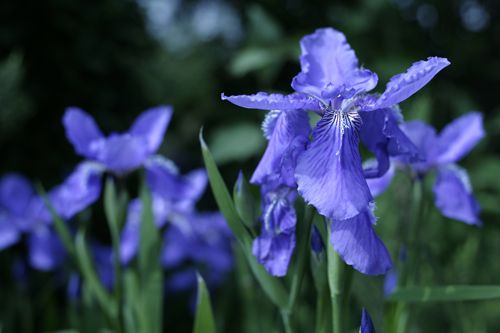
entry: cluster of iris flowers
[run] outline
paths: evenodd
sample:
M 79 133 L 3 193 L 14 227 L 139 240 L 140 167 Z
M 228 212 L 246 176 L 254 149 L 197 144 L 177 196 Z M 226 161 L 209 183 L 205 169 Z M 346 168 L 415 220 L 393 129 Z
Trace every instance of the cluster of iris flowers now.
M 421 178 L 430 171 L 437 170 L 437 181 L 434 187 L 436 205 L 445 216 L 478 225 L 479 206 L 473 196 L 466 172 L 454 163 L 464 156 L 484 136 L 481 113 L 469 113 L 446 127 L 439 137 L 431 126 L 419 121 L 404 123 L 397 103 L 402 102 L 423 87 L 441 70 L 450 64 L 446 58 L 431 57 L 427 60 L 414 63 L 407 72 L 393 76 L 382 94 L 368 93 L 377 85 L 378 76 L 366 68 L 359 68 L 358 60 L 343 34 L 330 28 L 324 28 L 304 37 L 300 42 L 302 53 L 300 57 L 301 71 L 292 81 L 293 94 L 288 95 L 260 93 L 253 95 L 226 96 L 222 93 L 222 99 L 245 108 L 270 110 L 261 126 L 269 142 L 267 148 L 250 181 L 261 188 L 262 199 L 261 234 L 253 242 L 253 253 L 272 276 L 285 276 L 296 244 L 296 214 L 293 204 L 298 194 L 327 219 L 331 229 L 330 240 L 335 250 L 345 262 L 364 274 L 378 275 L 387 273 L 393 266 L 389 253 L 374 231 L 377 219 L 373 213 L 376 208 L 373 196 L 381 193 L 388 185 L 396 167 L 409 171 L 412 177 Z M 358 148 L 359 139 L 377 157 L 362 164 Z M 307 109 L 322 117 L 311 132 Z
M 231 234 L 220 212 L 198 212 L 195 206 L 207 187 L 207 176 L 205 170 L 201 168 L 182 175 L 173 161 L 155 153 L 159 149 L 173 112 L 170 106 L 159 106 L 143 112 L 125 133 L 104 136 L 92 117 L 79 108 L 71 107 L 66 110 L 63 120 L 67 138 L 77 153 L 85 158 L 66 179 L 63 183 L 48 191 L 47 198 L 56 214 L 74 229 L 71 221 L 74 216 L 90 206 L 100 198 L 105 175 L 124 184 L 128 175 L 140 168 L 144 170 L 146 183 L 150 189 L 154 221 L 158 230 L 162 230 L 164 239 L 159 258 L 162 268 L 172 270 L 167 279 L 166 286 L 172 293 L 192 289 L 196 284 L 195 269 L 202 270 L 208 283 L 214 286 L 221 283 L 233 265 L 230 243 Z M 25 177 L 16 173 L 8 173 L 0 179 L 0 251 L 20 242 L 25 234 L 30 266 L 41 271 L 63 270 L 68 255 L 53 225 L 53 216 L 43 199 Z M 120 262 L 125 267 L 131 264 L 138 251 L 142 206 L 140 199 L 132 199 L 128 204 L 126 221 L 121 233 L 119 248 Z M 114 281 L 114 264 L 112 247 L 91 239 L 90 248 L 98 274 L 104 286 L 111 291 Z M 79 275 L 72 272 L 67 290 L 72 298 L 78 297 Z

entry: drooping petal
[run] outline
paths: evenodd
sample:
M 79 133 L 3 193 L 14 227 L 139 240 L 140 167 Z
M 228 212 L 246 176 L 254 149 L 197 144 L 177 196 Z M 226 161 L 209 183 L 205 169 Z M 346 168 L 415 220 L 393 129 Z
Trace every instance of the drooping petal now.
M 67 138 L 73 145 L 77 154 L 78 154 L 91 159 L 95 158 L 95 152 L 91 147 L 93 142 L 104 138 L 103 135 L 92 116 L 77 107 L 71 107 L 67 108 L 62 121 L 65 128 Z
M 368 313 L 364 307 L 363 309 L 362 318 L 361 320 L 360 333 L 375 333 L 375 330 L 371 319 Z
M 385 92 L 372 104 L 367 104 L 363 106 L 362 111 L 371 111 L 392 106 L 405 100 L 423 87 L 441 70 L 451 63 L 445 58 L 433 57 L 429 57 L 427 61 L 420 61 L 415 63 L 409 68 L 407 72 L 393 76 L 387 84 Z
M 48 196 L 55 211 L 64 219 L 69 219 L 95 202 L 100 197 L 102 185 L 102 175 L 105 170 L 104 166 L 97 162 L 91 161 L 84 161 L 78 165 L 70 176 L 60 185 L 49 191 Z
M 439 135 L 439 155 L 436 161 L 439 164 L 451 163 L 459 161 L 461 159 L 486 135 L 483 126 L 483 114 L 479 112 L 469 112 L 450 123 L 443 129 Z
M 226 96 L 222 93 L 221 98 L 241 107 L 253 109 L 276 110 L 310 109 L 311 110 L 320 110 L 321 108 L 319 101 L 305 94 L 291 94 L 285 96 L 281 94 L 268 94 L 264 92 L 260 92 L 253 95 L 248 95 Z
M 354 88 L 358 91 L 369 91 L 377 85 L 378 79 L 377 75 L 368 70 L 360 70 L 357 57 L 346 40 L 344 34 L 331 28 L 318 29 L 312 34 L 303 37 L 300 43 L 302 52 L 300 59 L 302 71 L 292 80 L 292 86 L 296 91 L 312 95 L 321 98 L 321 93 L 327 86 L 330 83 L 339 88 L 344 84 L 350 88 Z
M 360 112 L 363 123 L 360 129 L 360 136 L 363 143 L 368 149 L 376 155 L 378 163 L 376 169 L 370 168 L 365 170 L 365 178 L 377 178 L 383 176 L 389 167 L 389 156 L 403 156 L 406 162 L 413 163 L 424 159 L 419 153 L 418 149 L 404 133 L 400 129 L 390 109 L 381 109 L 370 112 Z
M 286 275 L 291 257 L 296 244 L 296 237 L 294 232 L 290 231 L 286 231 L 275 236 L 264 232 L 253 241 L 252 254 L 256 257 L 258 262 L 262 264 L 270 275 L 280 277 Z
M 393 267 L 389 253 L 384 244 L 377 236 L 373 228 L 376 218 L 373 212 L 375 206 L 373 202 L 364 212 L 350 219 L 344 220 L 332 220 L 330 240 L 334 248 L 340 256 L 348 265 L 352 265 L 356 270 L 368 275 L 377 275 L 384 274 Z
M 183 176 L 179 174 L 178 169 L 172 161 L 160 155 L 155 155 L 147 160 L 144 165 L 146 172 L 146 180 L 152 192 L 157 193 L 165 199 L 175 201 L 189 201 L 193 203 L 197 202 L 204 192 L 208 182 L 207 174 L 204 168 L 197 169 Z
M 278 172 L 282 158 L 285 151 L 295 137 L 299 135 L 308 136 L 311 130 L 309 123 L 309 116 L 305 110 L 300 109 L 296 110 L 272 111 L 265 118 L 262 127 L 266 136 L 269 140 L 267 148 L 262 158 L 252 176 L 250 183 L 258 185 L 262 184 L 270 176 Z
M 365 211 L 369 204 L 373 199 L 364 177 L 358 147 L 359 140 L 357 131 L 362 121 L 356 112 L 346 113 L 328 110 L 313 130 L 313 141 L 309 143 L 307 149 L 297 156 L 297 165 L 295 171 L 295 179 L 298 185 L 298 191 L 307 203 L 314 205 L 320 214 L 332 219 L 343 220 L 351 218 Z
M 381 194 L 386 191 L 390 184 L 395 174 L 396 170 L 394 164 L 390 164 L 389 169 L 385 173 L 385 174 L 380 177 L 376 178 L 367 178 L 366 180 L 371 193 L 375 197 Z M 377 164 L 377 162 L 374 158 L 363 162 L 363 167 L 370 168 L 370 164 Z M 373 169 L 377 169 L 376 165 Z
M 468 224 L 482 225 L 479 215 L 481 209 L 479 204 L 474 196 L 466 170 L 455 164 L 448 164 L 438 168 L 436 182 L 433 187 L 435 198 L 435 205 L 444 216 L 464 222 Z
M 23 215 L 30 201 L 34 195 L 34 190 L 30 181 L 20 174 L 14 173 L 7 173 L 0 180 L 0 206 L 13 213 L 20 215 Z
M 284 184 L 290 187 L 295 188 L 298 186 L 295 180 L 295 171 L 297 160 L 298 155 L 302 153 L 306 148 L 307 144 L 310 142 L 308 137 L 302 135 L 294 138 L 288 147 L 285 151 L 281 160 L 280 171 L 280 181 Z
M 35 229 L 28 237 L 29 260 L 32 267 L 42 271 L 51 271 L 61 266 L 66 256 L 66 253 L 60 239 L 55 231 L 50 227 L 43 225 L 38 225 Z
M 13 220 L 11 215 L 4 211 L 0 210 L 0 251 L 1 251 L 17 243 L 20 239 L 21 234 L 16 224 Z
M 138 136 L 134 136 L 128 133 L 123 134 L 116 134 L 104 139 L 94 142 L 93 147 L 97 152 L 95 158 L 106 166 L 108 169 L 120 172 L 125 172 L 139 167 L 151 154 L 148 148 L 148 143 L 144 137 Z
M 164 105 L 161 105 L 144 111 L 134 122 L 131 127 L 129 133 L 136 136 L 141 136 L 145 138 L 147 142 L 147 147 L 150 154 L 155 153 L 158 149 L 162 142 L 167 128 L 169 124 L 173 111 L 172 107 Z

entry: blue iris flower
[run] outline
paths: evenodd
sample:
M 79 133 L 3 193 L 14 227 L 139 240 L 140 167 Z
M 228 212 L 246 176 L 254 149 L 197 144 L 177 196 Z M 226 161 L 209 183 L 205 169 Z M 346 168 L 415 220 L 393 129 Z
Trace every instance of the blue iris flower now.
M 366 69 L 359 68 L 358 60 L 343 34 L 331 28 L 324 28 L 304 37 L 301 41 L 302 54 L 300 60 L 302 70 L 291 82 L 296 93 L 289 95 L 259 93 L 255 95 L 225 96 L 221 98 L 241 107 L 272 110 L 270 116 L 277 124 L 281 119 L 278 115 L 295 115 L 288 118 L 289 122 L 275 130 L 279 139 L 269 136 L 269 145 L 250 182 L 260 185 L 276 177 L 285 185 L 296 189 L 306 202 L 315 206 L 319 213 L 331 220 L 332 226 L 331 242 L 344 261 L 365 274 L 374 275 L 382 274 L 392 267 L 391 259 L 384 245 L 376 235 L 372 227 L 376 220 L 373 214 L 375 207 L 366 179 L 384 175 L 389 168 L 389 156 L 405 156 L 414 163 L 422 160 L 417 149 L 399 128 L 397 123 L 401 118 L 396 104 L 406 99 L 427 84 L 438 72 L 449 64 L 447 59 L 435 57 L 415 63 L 405 73 L 394 76 L 387 85 L 385 92 L 380 95 L 366 93 L 377 86 L 378 78 L 376 74 Z M 376 155 L 378 162 L 376 167 L 363 171 L 358 148 L 359 138 Z M 305 108 L 323 116 L 312 131 L 313 142 L 309 142 L 308 120 Z M 291 135 L 290 128 L 296 131 Z
M 404 170 L 410 173 L 412 177 L 421 179 L 431 172 L 436 172 L 436 181 L 433 187 L 435 205 L 443 215 L 449 218 L 459 220 L 466 223 L 480 226 L 483 222 L 479 219 L 480 207 L 472 191 L 467 171 L 456 164 L 460 160 L 486 135 L 483 126 L 483 115 L 478 112 L 469 112 L 450 123 L 438 134 L 433 127 L 421 121 L 411 121 L 401 125 L 401 129 L 414 143 L 426 160 L 413 163 L 403 157 L 396 157 L 391 160 L 391 166 L 388 172 L 380 178 L 369 179 L 368 184 L 374 196 L 385 191 L 395 173 L 396 168 Z
M 360 329 L 359 332 L 362 333 L 375 333 L 375 330 L 371 319 L 368 313 L 364 307 L 363 309 L 361 323 Z

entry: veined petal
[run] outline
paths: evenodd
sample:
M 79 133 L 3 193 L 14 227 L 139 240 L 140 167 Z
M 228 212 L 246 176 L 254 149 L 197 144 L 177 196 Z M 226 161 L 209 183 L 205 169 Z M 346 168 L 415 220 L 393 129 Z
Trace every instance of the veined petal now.
M 368 313 L 364 307 L 363 309 L 362 318 L 361 320 L 360 333 L 375 333 L 375 330 L 371 319 Z
M 144 111 L 134 122 L 131 127 L 129 133 L 135 136 L 141 136 L 145 138 L 147 142 L 147 146 L 149 153 L 153 154 L 157 151 L 162 142 L 173 112 L 173 107 L 162 105 Z
M 148 143 L 144 137 L 131 135 L 131 134 L 126 133 L 124 134 L 116 134 L 104 139 L 94 142 L 92 148 L 97 150 L 96 159 L 105 165 L 109 169 L 120 172 L 125 172 L 139 167 L 151 154 L 148 148 Z
M 296 93 L 285 96 L 281 94 L 268 94 L 264 92 L 260 92 L 254 95 L 248 95 L 226 96 L 222 92 L 221 98 L 241 107 L 253 109 L 276 110 L 286 110 L 301 109 L 320 110 L 321 106 L 319 101 L 305 94 L 298 94 Z
M 35 193 L 31 182 L 22 175 L 15 173 L 7 173 L 0 180 L 0 206 L 13 213 L 20 215 L 24 214 L 29 203 Z
M 250 183 L 258 185 L 262 184 L 271 175 L 275 174 L 279 169 L 282 158 L 285 151 L 290 144 L 293 138 L 299 135 L 308 136 L 311 130 L 309 123 L 309 116 L 305 110 L 299 109 L 297 110 L 271 111 L 266 117 L 262 126 L 265 134 L 269 141 L 267 148 L 262 158 L 252 176 Z
M 295 171 L 295 179 L 298 185 L 298 191 L 305 201 L 315 206 L 319 213 L 329 218 L 343 220 L 351 218 L 365 211 L 373 198 L 366 183 L 361 165 L 361 160 L 358 149 L 359 140 L 357 131 L 362 122 L 357 112 L 345 113 L 328 110 L 313 130 L 313 141 L 309 143 L 307 149 L 297 156 L 297 165 Z
M 66 137 L 73 145 L 77 154 L 78 154 L 91 159 L 95 158 L 95 151 L 92 150 L 91 146 L 93 142 L 105 138 L 96 123 L 93 117 L 79 108 L 74 107 L 67 108 L 62 120 L 64 126 L 66 131 Z
M 4 211 L 0 210 L 0 251 L 1 251 L 17 243 L 20 239 L 21 234 L 16 224 L 11 215 Z
M 468 224 L 482 225 L 482 221 L 478 218 L 481 209 L 479 204 L 474 196 L 466 170 L 455 164 L 449 164 L 438 168 L 436 182 L 433 187 L 435 198 L 435 204 L 444 216 L 464 222 Z
M 157 193 L 165 199 L 175 201 L 181 201 L 188 200 L 194 203 L 198 201 L 201 196 L 204 192 L 208 182 L 208 178 L 205 169 L 201 168 L 193 171 L 183 176 L 180 175 L 178 169 L 172 161 L 160 155 L 155 155 L 147 160 L 144 166 L 146 173 L 146 180 L 152 192 Z
M 351 265 L 360 272 L 369 275 L 377 275 L 384 274 L 393 267 L 391 258 L 384 244 L 378 237 L 373 229 L 373 225 L 376 220 L 373 211 L 376 208 L 373 202 L 364 212 L 350 219 L 344 220 L 332 220 L 330 240 L 334 248 L 347 265 Z
M 296 188 L 297 184 L 295 180 L 295 170 L 297 162 L 297 157 L 305 150 L 307 145 L 310 141 L 308 137 L 302 135 L 295 137 L 285 151 L 281 160 L 280 171 L 280 181 L 284 184 L 292 188 Z
M 104 166 L 99 163 L 92 161 L 84 161 L 77 166 L 72 174 L 60 185 L 51 190 L 48 194 L 48 196 L 55 211 L 64 219 L 69 219 L 84 209 L 92 204 L 100 197 L 102 185 L 102 175 L 105 170 Z
M 395 174 L 396 170 L 394 164 L 390 164 L 389 168 L 381 177 L 375 178 L 367 178 L 366 180 L 371 193 L 375 197 L 383 193 L 389 186 Z M 370 168 L 371 163 L 377 165 L 377 161 L 375 159 L 371 159 L 364 162 L 363 165 L 364 169 L 365 167 Z
M 52 228 L 44 225 L 38 225 L 28 237 L 29 260 L 32 267 L 42 271 L 51 271 L 61 266 L 65 258 L 66 253 L 58 235 Z
M 483 126 L 483 114 L 479 112 L 469 112 L 450 123 L 442 130 L 439 136 L 439 155 L 436 162 L 442 164 L 456 162 L 463 158 L 485 135 L 485 132 Z
M 292 254 L 296 244 L 296 237 L 295 232 L 291 230 L 274 235 L 268 234 L 264 232 L 253 241 L 252 253 L 257 259 L 257 261 L 263 265 L 268 273 L 273 276 L 286 276 L 287 271 Z
M 360 70 L 357 57 L 346 40 L 344 34 L 331 28 L 318 29 L 312 34 L 303 37 L 300 43 L 302 52 L 300 59 L 301 67 L 302 71 L 292 80 L 292 86 L 296 91 L 312 95 L 321 98 L 321 93 L 327 86 L 330 83 L 338 87 L 345 85 L 358 91 L 369 91 L 377 85 L 378 79 L 377 75 L 368 70 Z
M 407 72 L 393 76 L 388 83 L 385 91 L 377 100 L 374 104 L 367 104 L 362 107 L 362 111 L 371 111 L 392 106 L 405 100 L 423 87 L 441 70 L 451 63 L 445 58 L 433 57 L 429 57 L 427 61 L 420 61 L 415 63 L 409 68 Z

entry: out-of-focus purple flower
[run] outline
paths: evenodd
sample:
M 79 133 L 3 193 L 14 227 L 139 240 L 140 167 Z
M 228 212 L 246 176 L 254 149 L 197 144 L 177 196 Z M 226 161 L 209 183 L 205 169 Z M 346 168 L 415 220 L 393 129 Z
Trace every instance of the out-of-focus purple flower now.
M 79 299 L 81 292 L 81 279 L 79 274 L 75 273 L 71 273 L 68 280 L 67 290 L 66 293 L 69 299 L 73 301 Z
M 91 253 L 93 257 L 97 273 L 101 282 L 107 290 L 112 290 L 114 283 L 114 258 L 113 251 L 111 246 L 106 246 L 95 242 L 91 244 Z
M 161 156 L 153 156 L 144 165 L 146 172 L 146 180 L 150 188 L 152 195 L 152 208 L 156 226 L 160 229 L 168 222 L 181 216 L 189 214 L 195 211 L 195 205 L 205 190 L 208 183 L 207 175 L 205 169 L 197 169 L 185 175 L 181 175 L 173 162 Z M 135 256 L 139 248 L 140 223 L 142 216 L 142 202 L 138 199 L 134 199 L 129 204 L 126 223 L 122 231 L 120 246 L 120 256 L 123 264 L 128 264 Z
M 360 333 L 375 333 L 375 330 L 371 319 L 368 313 L 364 307 L 363 309 L 362 318 L 361 320 Z
M 383 291 L 384 297 L 388 297 L 393 293 L 396 288 L 398 284 L 398 280 L 399 276 L 398 271 L 395 269 L 390 269 L 392 270 L 388 271 L 384 278 Z
M 365 257 L 352 251 L 353 237 L 341 238 L 332 236 L 332 242 L 337 249 L 344 249 L 341 257 L 363 273 L 371 275 L 382 274 L 393 266 L 387 264 L 385 256 L 387 251 L 373 231 L 371 220 L 373 198 L 364 177 L 381 177 L 389 168 L 389 156 L 405 156 L 414 161 L 422 160 L 416 148 L 398 127 L 397 123 L 400 117 L 396 104 L 408 98 L 430 81 L 438 72 L 449 64 L 448 60 L 436 57 L 415 63 L 405 73 L 394 76 L 387 85 L 385 92 L 380 96 L 366 93 L 375 87 L 378 81 L 377 75 L 366 69 L 360 69 L 357 58 L 343 34 L 327 27 L 301 39 L 302 54 L 300 58 L 302 71 L 293 79 L 292 86 L 297 93 L 288 96 L 260 93 L 255 95 L 225 96 L 221 97 L 241 107 L 274 110 L 294 110 L 309 109 L 323 117 L 312 131 L 313 141 L 297 144 L 290 149 L 282 147 L 292 142 L 291 138 L 284 141 L 271 142 L 266 151 L 270 155 L 261 161 L 264 165 L 275 166 L 277 161 L 281 161 L 280 170 L 282 182 L 290 186 L 296 183 L 298 192 L 306 202 L 315 206 L 319 213 L 332 220 L 332 234 L 336 232 L 335 228 L 346 224 L 339 221 L 353 220 L 358 221 L 350 232 L 351 236 L 369 240 L 374 249 L 384 248 L 374 254 L 364 250 Z M 363 172 L 358 148 L 360 132 L 363 143 L 374 153 L 379 161 L 377 167 Z M 279 158 L 279 154 L 292 157 L 284 160 Z M 302 131 L 295 136 L 308 134 Z M 369 228 L 359 232 L 358 228 Z
M 60 267 L 63 263 L 66 257 L 66 252 L 62 243 L 59 237 L 53 228 L 49 226 L 40 224 L 40 225 L 35 226 L 34 230 L 28 235 L 28 244 L 30 265 L 36 269 L 43 271 L 51 271 Z
M 455 164 L 467 154 L 485 135 L 483 127 L 483 115 L 478 112 L 469 112 L 447 125 L 438 135 L 433 127 L 420 121 L 412 121 L 401 125 L 401 129 L 415 144 L 426 159 L 415 163 L 402 156 L 393 159 L 393 166 L 410 170 L 414 177 L 421 178 L 432 171 L 436 171 L 436 182 L 433 187 L 436 206 L 444 216 L 470 224 L 481 225 L 482 223 L 479 219 L 480 207 L 473 194 L 467 171 Z M 369 179 L 368 183 L 372 193 L 381 193 L 386 189 L 394 174 L 391 172 L 378 179 Z
M 120 134 L 113 133 L 106 138 L 102 133 L 92 117 L 81 109 L 74 107 L 68 108 L 63 118 L 63 124 L 66 130 L 66 135 L 68 139 L 73 145 L 77 153 L 91 160 L 97 161 L 103 164 L 109 170 L 121 173 L 134 169 L 143 164 L 145 160 L 157 151 L 163 140 L 164 134 L 168 125 L 173 111 L 171 107 L 162 105 L 148 110 L 141 114 L 133 123 L 128 132 Z

